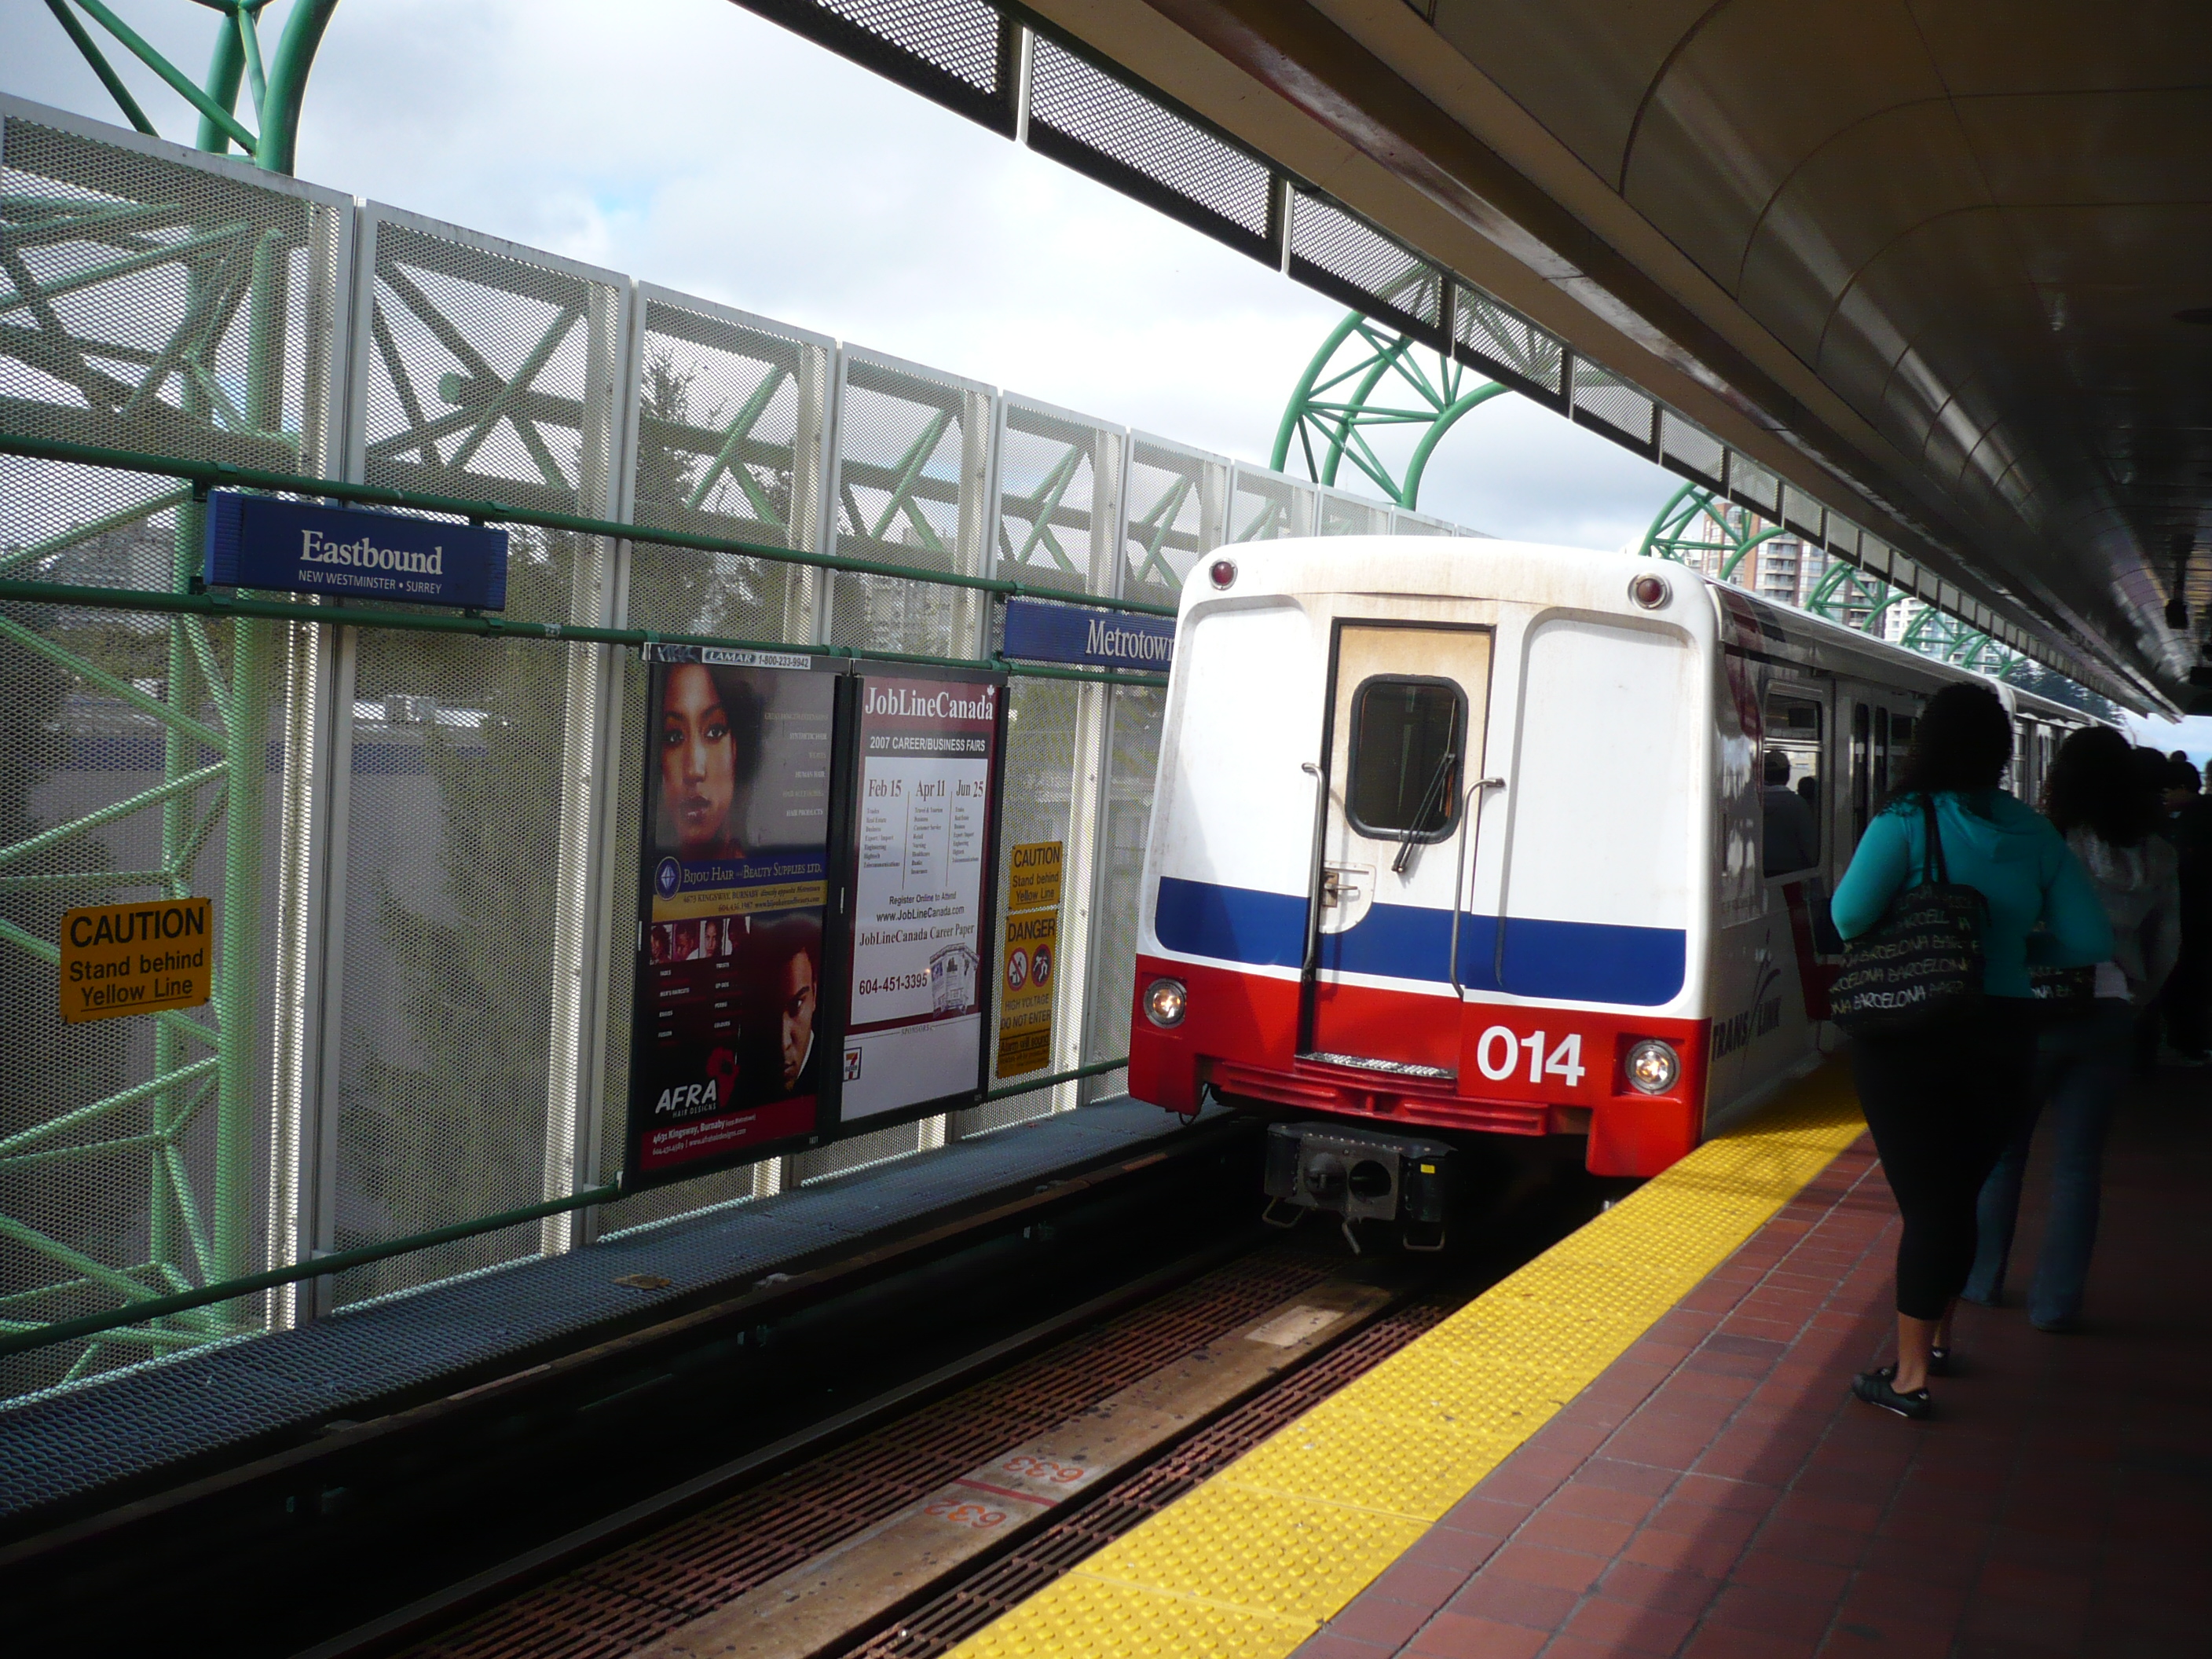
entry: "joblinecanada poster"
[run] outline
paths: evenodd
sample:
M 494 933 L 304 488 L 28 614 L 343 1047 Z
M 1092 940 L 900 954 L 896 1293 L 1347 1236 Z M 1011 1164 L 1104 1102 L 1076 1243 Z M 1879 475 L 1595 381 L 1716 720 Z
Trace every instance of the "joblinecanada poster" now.
M 815 1030 L 821 1006 L 836 677 L 811 671 L 810 658 L 676 647 L 652 647 L 625 1188 L 643 1188 L 751 1159 L 817 1129 L 817 1095 L 827 1058 Z
M 863 673 L 859 690 L 849 1025 L 842 1048 L 841 1124 L 846 1125 L 978 1092 L 983 1074 L 983 925 L 995 870 L 994 773 L 1005 693 L 1004 681 L 918 670 Z

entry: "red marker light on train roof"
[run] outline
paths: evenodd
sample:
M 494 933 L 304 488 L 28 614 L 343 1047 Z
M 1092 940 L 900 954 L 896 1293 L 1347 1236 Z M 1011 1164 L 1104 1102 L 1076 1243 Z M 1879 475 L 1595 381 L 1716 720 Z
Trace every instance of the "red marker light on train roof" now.
M 1217 589 L 1227 589 L 1235 582 L 1238 568 L 1233 561 L 1224 558 L 1214 561 L 1209 568 L 1209 580 Z
M 1664 605 L 1671 596 L 1671 589 L 1665 577 L 1648 572 L 1634 576 L 1629 586 L 1630 597 L 1638 605 L 1647 610 L 1654 610 Z

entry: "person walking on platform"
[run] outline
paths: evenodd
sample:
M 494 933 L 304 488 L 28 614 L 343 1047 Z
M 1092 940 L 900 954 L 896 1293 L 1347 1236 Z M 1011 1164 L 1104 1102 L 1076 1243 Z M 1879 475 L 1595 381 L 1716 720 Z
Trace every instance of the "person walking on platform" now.
M 1995 692 L 1979 684 L 1953 684 L 1936 693 L 1920 714 L 1900 781 L 1864 834 L 1832 901 L 1834 922 L 1846 942 L 1876 928 L 1904 890 L 1923 879 L 1974 888 L 1987 907 L 1980 927 L 1983 996 L 1969 1008 L 1933 1024 L 1851 1037 L 1857 1092 L 1903 1223 L 1897 1259 L 1898 1359 L 1853 1380 L 1858 1398 L 1908 1418 L 1929 1414 L 1928 1376 L 1948 1368 L 1949 1314 L 1976 1258 L 1978 1195 L 2032 1097 L 2036 1023 L 2029 980 L 2029 934 L 2039 930 L 2038 957 L 2058 965 L 2090 965 L 2113 955 L 2112 931 L 2082 866 L 2048 821 L 1998 787 L 2014 750 L 2011 720 Z
M 2158 1052 L 2160 1064 L 2202 1067 L 2212 1059 L 2212 802 L 2203 798 L 2200 775 L 2184 753 L 2178 751 L 2157 765 L 2162 796 L 2156 827 L 2179 855 L 2180 957 L 2159 994 L 2156 1011 L 2147 1021 L 2149 1046 L 2156 1047 L 2156 1029 L 2162 1025 L 2166 1041 Z M 2149 767 L 2157 751 L 2143 750 L 2142 764 Z
M 2051 1188 L 2045 1237 L 2027 1300 L 2028 1318 L 2038 1329 L 2057 1332 L 2075 1328 L 2099 1219 L 2102 1152 L 2111 1111 L 2127 1076 L 2136 1019 L 2162 988 L 2180 951 L 2179 863 L 2172 845 L 2154 833 L 2162 805 L 2123 738 L 2108 727 L 2088 727 L 2073 732 L 2058 750 L 2047 786 L 2046 811 L 2087 872 L 2114 934 L 2113 957 L 2094 968 L 2094 994 L 2082 1007 L 2057 1006 L 2040 1036 L 2035 1100 L 1982 1188 L 1978 1208 L 1978 1250 L 1963 1296 L 1984 1306 L 1998 1304 L 2014 1237 L 2022 1182 L 2039 1115 L 2051 1124 Z

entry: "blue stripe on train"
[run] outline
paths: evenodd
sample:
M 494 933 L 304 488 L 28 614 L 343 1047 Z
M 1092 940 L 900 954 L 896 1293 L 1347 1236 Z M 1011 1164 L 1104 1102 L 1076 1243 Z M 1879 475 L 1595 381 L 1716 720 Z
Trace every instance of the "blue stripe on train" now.
M 1502 982 L 1498 972 L 1498 918 L 1468 914 L 1462 916 L 1459 940 L 1460 981 L 1467 988 L 1555 1000 L 1656 1006 L 1674 1000 L 1684 983 L 1687 941 L 1680 930 L 1513 917 L 1506 920 Z M 1163 945 L 1179 952 L 1254 965 L 1298 967 L 1304 956 L 1307 902 L 1296 896 L 1162 878 L 1154 928 Z M 1451 916 L 1442 909 L 1376 903 L 1355 928 L 1322 938 L 1322 967 L 1336 971 L 1447 983 Z

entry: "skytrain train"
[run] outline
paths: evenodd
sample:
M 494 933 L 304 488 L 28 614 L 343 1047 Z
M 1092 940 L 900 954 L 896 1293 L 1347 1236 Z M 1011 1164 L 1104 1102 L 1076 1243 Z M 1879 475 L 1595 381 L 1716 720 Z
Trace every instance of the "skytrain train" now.
M 1277 1200 L 1346 1214 L 1433 1221 L 1435 1161 L 1466 1135 L 1581 1136 L 1587 1168 L 1599 1175 L 1654 1175 L 1814 1064 L 1836 1041 L 1825 1002 L 1836 944 L 1825 901 L 1907 747 L 1917 709 L 1944 684 L 1978 677 L 1665 562 L 1502 540 L 1345 538 L 1236 545 L 1199 564 L 1183 586 L 1142 885 L 1128 1079 L 1133 1097 L 1188 1115 L 1209 1099 L 1275 1119 L 1267 1189 Z M 2057 740 L 2087 715 L 1991 681 L 2016 718 L 2013 791 L 2033 801 Z

